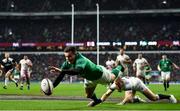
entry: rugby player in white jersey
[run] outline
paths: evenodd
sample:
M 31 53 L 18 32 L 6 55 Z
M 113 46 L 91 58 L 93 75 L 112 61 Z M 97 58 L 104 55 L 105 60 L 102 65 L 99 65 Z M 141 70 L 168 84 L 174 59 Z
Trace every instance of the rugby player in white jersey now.
M 21 84 L 20 89 L 23 90 L 23 86 L 25 79 L 26 81 L 28 90 L 30 90 L 30 77 L 32 70 L 32 65 L 33 65 L 30 59 L 27 58 L 29 57 L 25 55 L 23 58 L 24 59 L 21 59 L 19 63 L 21 67 L 20 70 L 21 77 L 20 81 L 21 79 Z
M 135 77 L 126 77 L 120 78 L 122 77 L 117 77 L 114 82 L 107 91 L 106 94 L 105 92 L 101 98 L 102 103 L 104 101 L 110 96 L 112 92 L 116 89 L 120 92 L 123 91 L 128 91 L 125 94 L 125 98 L 121 101 L 123 102 L 121 102 L 116 105 L 123 105 L 127 103 L 134 103 L 136 99 L 134 98 L 137 90 L 138 91 L 140 92 L 150 100 L 152 101 L 156 101 L 164 99 L 170 100 L 168 101 L 172 103 L 177 103 L 177 102 L 176 98 L 172 95 L 156 94 L 151 91 L 139 78 Z M 100 104 L 99 102 L 98 104 Z
M 108 60 L 106 62 L 106 67 L 108 70 L 112 70 L 113 67 L 115 67 L 115 62 L 112 58 L 111 60 L 111 57 L 108 57 Z
M 132 62 L 129 56 L 125 54 L 124 48 L 120 48 L 120 54 L 118 55 L 116 60 L 116 64 L 119 64 L 120 61 L 120 63 L 124 68 L 123 76 L 129 76 L 128 72 L 129 74 L 128 69 L 128 64 L 129 66 Z
M 137 77 L 143 81 L 145 83 L 144 69 L 145 64 L 149 64 L 146 59 L 142 57 L 142 54 L 138 54 L 138 58 L 136 59 L 135 60 L 133 64 L 133 69 L 136 74 L 136 78 Z

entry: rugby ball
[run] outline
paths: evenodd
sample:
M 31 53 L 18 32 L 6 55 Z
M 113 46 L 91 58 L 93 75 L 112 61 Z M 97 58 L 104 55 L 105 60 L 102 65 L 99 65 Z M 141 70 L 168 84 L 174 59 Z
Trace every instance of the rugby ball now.
M 41 83 L 41 89 L 44 94 L 49 96 L 50 95 L 52 94 L 53 90 L 53 84 L 51 80 L 47 78 L 46 78 L 42 80 Z

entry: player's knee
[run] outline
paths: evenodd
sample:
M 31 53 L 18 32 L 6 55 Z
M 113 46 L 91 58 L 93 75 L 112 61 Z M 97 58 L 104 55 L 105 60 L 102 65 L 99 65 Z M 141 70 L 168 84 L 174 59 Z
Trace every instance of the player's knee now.
M 157 95 L 152 97 L 149 99 L 152 101 L 157 101 L 158 100 L 158 96 Z
M 86 93 L 86 98 L 91 98 L 92 96 L 92 94 L 88 93 Z

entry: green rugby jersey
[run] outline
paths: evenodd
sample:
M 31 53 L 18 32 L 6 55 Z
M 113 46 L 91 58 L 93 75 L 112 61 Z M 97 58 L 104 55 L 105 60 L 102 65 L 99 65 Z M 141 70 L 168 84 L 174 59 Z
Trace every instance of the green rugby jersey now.
M 166 72 L 172 71 L 172 64 L 173 64 L 171 60 L 167 59 L 163 60 L 162 58 L 159 63 L 159 68 L 160 66 L 161 71 Z
M 69 64 L 68 61 L 66 61 L 62 64 L 61 68 L 62 70 L 65 69 L 81 69 L 81 73 L 80 71 L 79 75 L 87 79 L 88 80 L 97 80 L 101 78 L 103 73 L 103 72 L 102 68 L 98 65 L 95 64 L 87 58 L 81 54 L 79 53 L 77 53 L 75 58 L 75 62 L 73 64 Z
M 19 76 L 20 75 L 20 71 L 15 69 L 14 68 L 13 75 L 15 76 Z

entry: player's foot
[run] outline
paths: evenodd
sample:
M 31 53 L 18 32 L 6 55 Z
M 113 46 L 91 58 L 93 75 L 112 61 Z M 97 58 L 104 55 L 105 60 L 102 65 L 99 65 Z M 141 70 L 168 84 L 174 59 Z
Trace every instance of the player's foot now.
M 135 96 L 138 98 L 139 102 L 144 103 L 146 103 L 146 101 L 138 96 Z
M 3 86 L 4 89 L 7 89 L 7 86 Z
M 23 86 L 22 87 L 21 85 L 20 90 L 23 90 Z
M 86 106 L 90 107 L 93 107 L 101 103 L 102 101 L 103 100 L 99 99 L 96 101 L 92 101 Z
M 121 102 L 119 103 L 115 104 L 117 105 L 124 105 L 126 103 Z
M 169 83 L 167 83 L 167 88 L 169 88 Z
M 164 91 L 167 91 L 167 88 L 164 88 Z
M 14 83 L 16 84 L 16 87 L 18 87 L 18 83 Z
M 175 97 L 173 96 L 175 95 L 170 95 L 170 99 L 169 97 L 171 103 L 177 103 L 177 101 Z
M 30 90 L 30 86 L 27 86 L 27 89 Z

